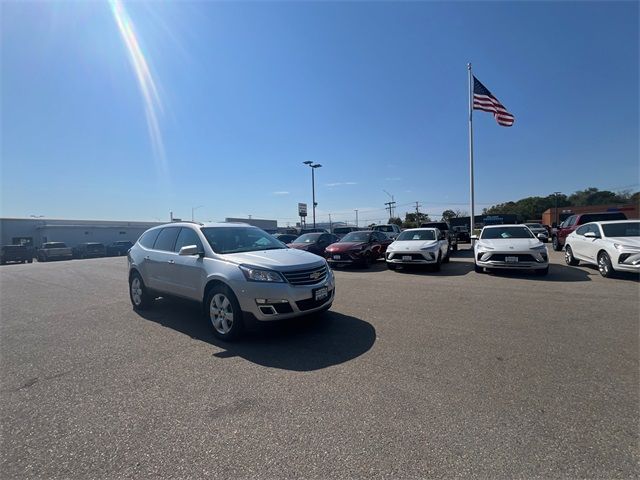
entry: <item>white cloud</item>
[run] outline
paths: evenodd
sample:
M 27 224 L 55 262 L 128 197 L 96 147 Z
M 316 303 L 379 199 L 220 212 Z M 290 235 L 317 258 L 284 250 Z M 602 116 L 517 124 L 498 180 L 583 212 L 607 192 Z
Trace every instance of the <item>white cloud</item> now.
M 346 186 L 351 185 L 357 185 L 357 182 L 353 182 L 349 181 L 350 182 L 340 182 L 328 183 L 324 185 L 327 187 Z
M 287 191 L 276 191 L 271 193 L 273 193 L 273 195 L 288 195 L 291 193 Z

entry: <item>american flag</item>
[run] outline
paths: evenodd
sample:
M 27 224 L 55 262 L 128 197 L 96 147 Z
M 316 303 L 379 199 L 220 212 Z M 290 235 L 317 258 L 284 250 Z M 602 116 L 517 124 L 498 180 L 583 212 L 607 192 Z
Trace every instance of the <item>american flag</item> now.
M 473 109 L 482 110 L 488 112 L 493 113 L 496 120 L 499 125 L 508 127 L 514 125 L 515 117 L 510 113 L 505 108 L 493 94 L 474 76 L 473 99 Z

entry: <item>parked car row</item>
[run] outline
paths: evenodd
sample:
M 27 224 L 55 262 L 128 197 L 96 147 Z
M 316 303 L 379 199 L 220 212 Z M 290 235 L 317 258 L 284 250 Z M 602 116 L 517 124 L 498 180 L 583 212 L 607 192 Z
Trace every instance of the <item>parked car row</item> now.
M 133 245 L 132 241 L 117 241 L 105 246 L 104 244 L 96 242 L 87 242 L 79 244 L 72 248 L 67 246 L 64 242 L 46 242 L 38 249 L 24 245 L 5 245 L 1 247 L 1 251 L 0 264 L 13 263 L 32 263 L 34 258 L 41 262 L 45 262 L 59 260 L 69 260 L 75 258 L 92 258 L 110 256 L 124 256 Z
M 341 238 L 329 233 L 317 232 L 300 235 L 289 247 L 273 236 L 256 227 L 244 224 L 179 222 L 156 227 L 145 232 L 127 254 L 129 269 L 128 278 L 130 299 L 134 309 L 139 310 L 151 307 L 156 296 L 178 296 L 199 302 L 214 335 L 225 340 L 232 340 L 240 336 L 247 322 L 280 320 L 323 312 L 330 308 L 335 297 L 335 278 L 329 265 L 338 266 L 358 264 L 366 266 L 382 257 L 391 271 L 405 265 L 429 265 L 437 269 L 448 261 L 453 250 L 449 235 L 435 226 L 402 231 L 394 241 L 384 233 L 376 230 L 352 231 Z M 544 232 L 535 234 L 530 227 L 520 224 L 485 226 L 477 237 L 473 250 L 475 270 L 480 273 L 496 269 L 527 269 L 544 276 L 549 272 L 549 261 Z M 637 272 L 640 268 L 640 221 L 590 223 L 568 238 L 567 263 L 573 264 L 596 257 L 602 273 L 612 268 L 614 264 Z

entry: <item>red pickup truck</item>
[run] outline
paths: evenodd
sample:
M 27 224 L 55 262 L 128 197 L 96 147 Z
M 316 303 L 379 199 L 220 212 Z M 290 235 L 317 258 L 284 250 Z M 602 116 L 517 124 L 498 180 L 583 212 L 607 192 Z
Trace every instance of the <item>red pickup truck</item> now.
M 579 226 L 588 223 L 598 221 L 623 220 L 627 219 L 626 215 L 622 212 L 602 212 L 598 213 L 588 213 L 572 215 L 562 222 L 556 230 L 552 232 L 552 244 L 554 250 L 559 251 L 563 249 L 567 236 Z

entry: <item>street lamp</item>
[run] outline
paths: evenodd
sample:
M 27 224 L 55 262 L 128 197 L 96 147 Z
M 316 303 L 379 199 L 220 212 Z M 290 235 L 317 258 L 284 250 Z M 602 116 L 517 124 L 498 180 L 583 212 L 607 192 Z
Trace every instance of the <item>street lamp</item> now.
M 315 164 L 311 161 L 304 161 L 303 164 L 308 165 L 312 170 L 312 190 L 313 212 L 313 228 L 315 229 L 316 224 L 315 219 L 315 209 L 317 205 L 316 201 L 315 200 L 315 178 L 314 173 L 316 168 L 319 168 L 323 166 L 320 164 Z
M 554 192 L 555 200 L 555 206 L 556 228 L 558 228 L 559 221 L 558 202 L 558 195 L 562 193 L 560 192 Z
M 195 210 L 199 209 L 200 208 L 204 206 L 202 205 L 198 206 L 196 206 L 191 208 L 192 212 L 191 219 L 192 223 L 194 220 L 194 214 Z

